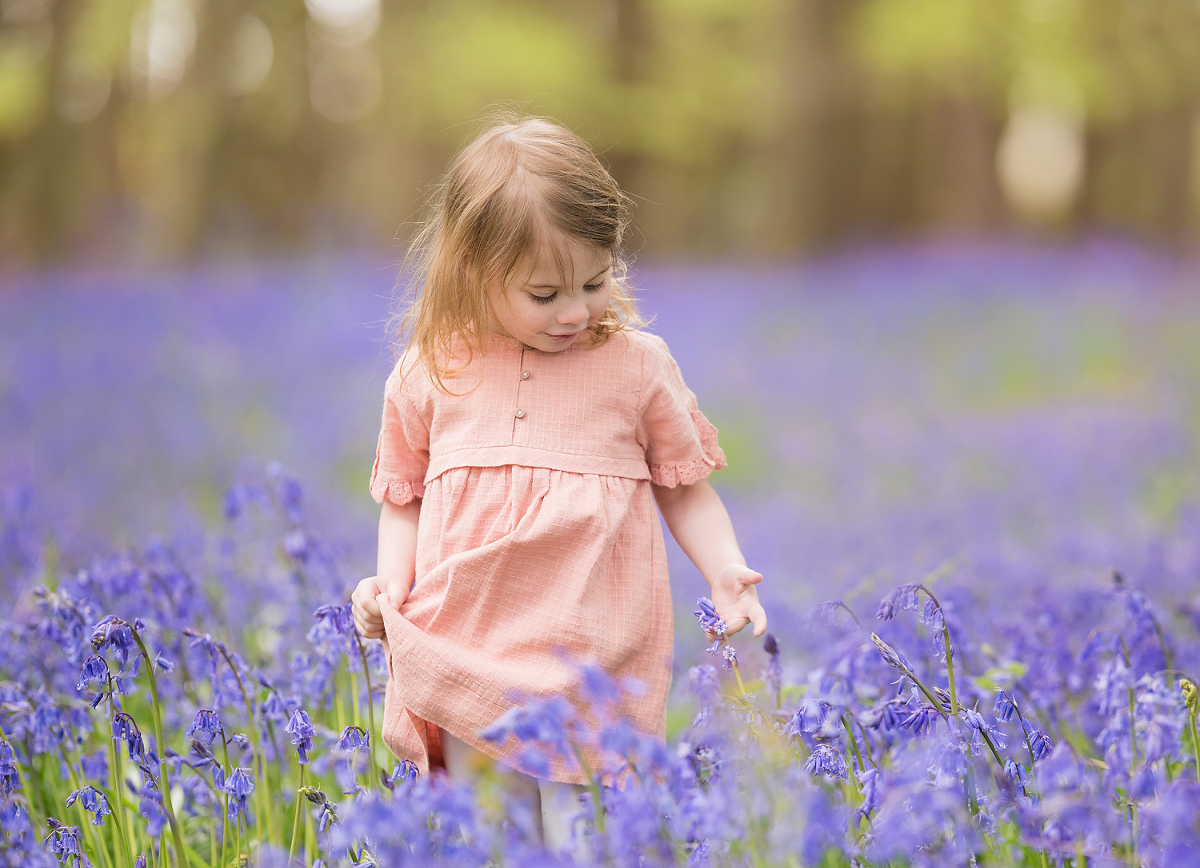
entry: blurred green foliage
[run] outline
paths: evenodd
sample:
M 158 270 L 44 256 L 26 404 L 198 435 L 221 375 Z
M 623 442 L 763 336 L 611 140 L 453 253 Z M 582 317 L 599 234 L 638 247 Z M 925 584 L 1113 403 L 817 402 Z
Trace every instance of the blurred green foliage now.
M 739 257 L 778 255 L 854 237 L 951 231 L 982 234 L 1022 227 L 1055 234 L 1110 228 L 1188 242 L 1200 223 L 1200 6 L 1187 0 L 595 0 L 0 0 L 0 257 L 12 263 L 63 259 L 139 261 L 270 251 L 300 246 L 384 245 L 407 236 L 428 185 L 496 103 L 561 120 L 601 149 L 625 187 L 638 197 L 643 254 Z

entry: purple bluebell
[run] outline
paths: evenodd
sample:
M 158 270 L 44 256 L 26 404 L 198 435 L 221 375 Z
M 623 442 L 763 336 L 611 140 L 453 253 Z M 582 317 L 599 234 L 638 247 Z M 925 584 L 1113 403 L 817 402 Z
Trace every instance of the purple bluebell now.
M 249 795 L 254 791 L 255 785 L 248 769 L 237 767 L 231 773 L 225 781 L 222 790 L 232 796 L 228 808 L 228 819 L 235 821 L 244 816 L 247 823 L 252 822 L 249 815 L 248 800 Z
M 160 650 L 156 655 L 154 661 L 154 669 L 168 674 L 173 672 L 176 664 L 171 660 L 165 657 Z
M 103 690 L 107 690 L 110 672 L 107 662 L 103 657 L 93 654 L 87 658 L 84 662 L 76 688 L 82 692 L 90 683 L 96 682 L 100 684 Z
M 764 635 L 763 648 L 768 657 L 768 661 L 766 673 L 766 679 L 769 691 L 778 696 L 782 688 L 782 667 L 777 640 L 773 634 L 769 633 Z
M 1004 774 L 1015 783 L 1021 786 L 1026 784 L 1027 778 L 1025 770 L 1023 766 L 1015 761 L 1012 757 L 1006 757 L 1004 761 Z
M 140 798 L 138 812 L 146 821 L 146 833 L 152 838 L 156 838 L 163 833 L 167 825 L 167 817 L 162 806 L 162 797 L 154 780 L 147 777 L 141 786 L 134 789 Z
M 291 743 L 295 746 L 300 764 L 305 764 L 309 762 L 307 751 L 313 748 L 313 737 L 316 733 L 316 728 L 310 721 L 306 712 L 298 708 L 293 714 L 285 730 L 291 737 Z
M 135 861 L 134 868 L 147 868 L 147 862 L 148 858 L 146 854 L 141 854 Z
M 727 627 L 725 622 L 716 611 L 712 600 L 706 597 L 696 598 L 697 607 L 693 612 L 702 628 L 719 639 L 727 636 Z
M 188 735 L 201 742 L 206 746 L 211 746 L 215 740 L 223 731 L 220 719 L 216 711 L 202 708 L 198 710 L 192 722 L 186 731 Z
M 97 826 L 104 825 L 103 817 L 112 813 L 104 794 L 89 785 L 71 792 L 66 799 L 66 806 L 70 807 L 78 800 L 85 810 L 93 814 L 92 824 Z
M 319 831 L 324 832 L 329 825 L 338 822 L 336 810 L 323 791 L 318 786 L 305 786 L 300 789 L 300 793 L 312 804 L 317 806 L 318 812 L 318 825 Z
M 784 729 L 784 734 L 791 738 L 797 738 L 801 734 L 811 734 L 817 732 L 824 725 L 831 708 L 830 704 L 810 697 L 803 700 L 794 714 Z
M 870 767 L 855 772 L 856 779 L 862 798 L 862 802 L 854 812 L 855 820 L 869 819 L 871 814 L 877 810 L 880 798 L 879 783 L 879 770 L 875 767 Z
M 360 727 L 351 725 L 344 728 L 338 741 L 338 749 L 349 752 L 356 752 L 369 746 L 369 737 L 365 730 Z
M 142 735 L 133 718 L 127 712 L 118 712 L 113 718 L 111 727 L 113 739 L 126 742 L 129 759 L 143 760 L 145 749 Z
M 12 747 L 7 741 L 0 739 L 0 798 L 8 799 L 12 791 L 21 788 L 21 782 L 15 753 Z
M 311 548 L 310 536 L 301 528 L 293 528 L 286 533 L 282 540 L 282 547 L 287 557 L 300 563 L 306 563 L 309 559 Z
M 1023 720 L 1022 725 L 1028 739 L 1030 750 L 1035 760 L 1042 760 L 1049 756 L 1052 751 L 1054 746 L 1052 740 L 1047 736 L 1032 726 L 1027 720 Z
M 402 781 L 410 785 L 415 783 L 419 776 L 419 771 L 416 765 L 412 762 L 408 760 L 401 760 L 395 766 L 390 775 L 385 775 L 384 782 L 391 790 L 396 782 Z
M 1018 713 L 1017 707 L 1013 699 L 1004 691 L 1000 690 L 997 695 L 994 710 L 1000 720 L 1006 722 L 1011 720 L 1014 715 Z
M 910 730 L 915 735 L 919 736 L 932 732 L 941 715 L 937 709 L 928 705 L 922 705 L 909 712 L 899 724 L 900 728 Z
M 821 743 L 816 745 L 805 764 L 805 770 L 815 777 L 821 773 L 828 777 L 843 779 L 847 777 L 847 766 L 844 756 L 830 744 Z
M 888 664 L 896 668 L 910 672 L 912 671 L 911 664 L 906 658 L 887 643 L 876 634 L 872 632 L 871 637 L 872 642 L 883 658 Z
M 49 850 L 56 858 L 60 864 L 69 865 L 73 868 L 90 868 L 91 864 L 82 848 L 80 841 L 80 832 L 78 827 L 65 825 L 53 817 L 47 817 L 47 825 L 50 831 L 43 841 L 49 845 Z
M 611 705 L 620 701 L 622 697 L 622 686 L 599 665 L 593 662 L 589 662 L 579 667 L 580 685 L 580 692 L 583 698 L 597 708 L 601 708 Z
M 128 663 L 129 653 L 136 653 L 136 646 L 133 633 L 133 629 L 141 630 L 144 626 L 140 620 L 136 621 L 132 628 L 128 622 L 110 615 L 101 620 L 93 629 L 90 640 L 94 649 L 99 652 L 107 648 L 112 648 L 124 667 Z
M 917 607 L 919 600 L 920 583 L 906 583 L 892 589 L 883 599 L 880 603 L 876 614 L 877 620 L 891 620 L 899 610 L 912 610 Z

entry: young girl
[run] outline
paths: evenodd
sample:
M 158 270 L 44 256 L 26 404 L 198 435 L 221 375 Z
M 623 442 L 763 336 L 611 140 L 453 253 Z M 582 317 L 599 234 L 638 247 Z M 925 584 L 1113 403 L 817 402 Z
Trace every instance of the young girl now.
M 628 223 L 628 200 L 588 146 L 571 132 L 542 119 L 496 125 L 475 139 L 453 162 L 410 254 L 418 290 L 405 322 L 409 346 L 387 381 L 383 420 L 370 489 L 381 507 L 377 576 L 362 580 L 352 595 L 355 624 L 365 638 L 384 638 L 390 659 L 382 738 L 396 756 L 414 761 L 423 774 L 443 760 L 451 776 L 467 775 L 498 759 L 541 810 L 548 845 L 561 846 L 568 834 L 563 821 L 584 779 L 578 768 L 557 762 L 540 782 L 523 772 L 519 751 L 478 736 L 522 695 L 578 694 L 579 662 L 595 662 L 615 678 L 635 677 L 645 688 L 620 709 L 644 732 L 662 736 L 671 666 L 672 616 L 665 552 L 655 502 L 674 538 L 708 581 L 715 607 L 733 634 L 751 622 L 758 637 L 767 626 L 755 587 L 762 577 L 746 566 L 724 507 L 705 477 L 726 464 L 714 428 L 702 414 L 662 339 L 642 331 L 625 278 L 620 242 Z

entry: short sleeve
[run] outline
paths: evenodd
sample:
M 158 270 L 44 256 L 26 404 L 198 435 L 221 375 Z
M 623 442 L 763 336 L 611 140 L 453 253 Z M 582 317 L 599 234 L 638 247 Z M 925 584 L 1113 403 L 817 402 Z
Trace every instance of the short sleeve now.
M 370 483 L 370 492 L 376 502 L 381 503 L 386 500 L 400 506 L 423 496 L 425 473 L 429 463 L 429 441 L 428 428 L 412 401 L 403 391 L 399 364 L 389 377 L 386 386 L 382 421 Z
M 644 359 L 642 385 L 643 391 L 638 432 L 639 442 L 643 445 L 652 483 L 667 487 L 690 484 L 705 478 L 714 470 L 726 467 L 725 455 L 718 444 L 717 430 L 699 410 L 695 396 L 685 383 L 679 368 L 661 338 L 653 336 Z

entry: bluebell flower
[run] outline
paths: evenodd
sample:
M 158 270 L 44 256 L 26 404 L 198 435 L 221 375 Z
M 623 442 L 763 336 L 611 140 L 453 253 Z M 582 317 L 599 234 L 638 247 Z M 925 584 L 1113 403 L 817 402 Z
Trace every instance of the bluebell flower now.
M 134 719 L 128 713 L 118 712 L 112 720 L 112 735 L 114 739 L 125 741 L 130 759 L 143 760 L 145 751 L 143 739 Z
M 877 620 L 891 620 L 899 610 L 916 610 L 919 600 L 920 583 L 906 583 L 892 589 L 882 600 L 877 611 Z
M 146 854 L 141 854 L 135 861 L 134 868 L 147 868 L 147 860 L 148 858 Z
M 390 775 L 384 774 L 384 783 L 389 789 L 393 789 L 396 782 L 402 781 L 410 785 L 415 784 L 419 776 L 419 771 L 416 765 L 408 760 L 401 760 L 395 766 Z
M 207 746 L 211 746 L 218 735 L 222 734 L 223 730 L 217 711 L 202 708 L 198 710 L 191 724 L 187 730 L 187 734 Z
M 847 768 L 845 759 L 842 754 L 830 745 L 825 743 L 819 743 L 814 749 L 805 763 L 805 770 L 815 777 L 821 773 L 828 777 L 843 779 L 847 777 Z
M 692 612 L 697 618 L 700 625 L 706 632 L 722 638 L 727 636 L 727 626 L 725 622 L 718 614 L 711 599 L 704 597 L 696 599 L 697 608 Z
M 317 806 L 319 811 L 318 822 L 319 831 L 324 831 L 330 824 L 338 822 L 335 808 L 329 801 L 326 795 L 318 786 L 305 786 L 300 789 L 299 793 L 305 797 L 309 802 Z
M 0 798 L 8 799 L 12 791 L 21 788 L 21 782 L 14 750 L 7 741 L 0 739 Z
M 356 752 L 369 746 L 369 737 L 366 732 L 360 727 L 351 725 L 344 728 L 338 742 L 338 749 L 349 752 Z
M 877 810 L 879 803 L 879 770 L 875 767 L 870 767 L 856 772 L 856 777 L 862 798 L 862 802 L 854 813 L 856 822 L 869 818 L 871 814 Z
M 112 648 L 121 661 L 122 667 L 127 664 L 130 653 L 136 650 L 135 640 L 130 624 L 123 620 L 110 615 L 101 620 L 93 629 L 90 641 L 97 653 L 107 648 Z M 134 626 L 139 630 L 145 627 L 139 619 Z
M 1018 711 L 1017 707 L 1014 701 L 1004 690 L 999 690 L 994 709 L 999 719 L 1006 722 L 1011 720 Z
M 810 697 L 803 700 L 795 713 L 784 728 L 784 734 L 790 738 L 797 738 L 802 734 L 809 734 L 817 732 L 824 724 L 832 706 L 825 702 Z
M 228 806 L 228 819 L 236 822 L 239 816 L 245 816 L 247 823 L 251 822 L 248 806 L 248 797 L 255 790 L 255 785 L 249 773 L 250 769 L 236 767 L 224 783 L 222 790 L 232 796 Z
M 1050 738 L 1032 726 L 1027 720 L 1023 720 L 1022 724 L 1029 741 L 1029 746 L 1035 760 L 1041 760 L 1049 756 L 1053 749 L 1053 744 Z
M 136 792 L 140 796 L 139 807 L 139 813 L 147 822 L 146 833 L 152 838 L 156 838 L 163 833 L 167 825 L 167 818 L 162 805 L 162 799 L 156 783 L 152 778 L 147 777 L 141 787 L 136 788 Z
M 66 806 L 70 807 L 78 799 L 85 810 L 94 814 L 92 824 L 97 826 L 104 825 L 103 817 L 112 813 L 105 796 L 90 785 L 71 792 L 66 799 Z
M 163 656 L 160 650 L 156 655 L 154 661 L 154 668 L 165 673 L 169 673 L 173 672 L 175 665 L 173 661 Z
M 914 735 L 920 736 L 932 731 L 935 725 L 941 716 L 940 712 L 934 707 L 927 705 L 922 705 L 910 712 L 899 724 L 900 728 L 911 730 Z
M 1006 757 L 1004 763 L 1004 774 L 1015 783 L 1020 786 L 1025 786 L 1027 779 L 1025 769 L 1021 764 L 1016 762 L 1012 757 Z
M 778 695 L 782 687 L 782 665 L 777 641 L 773 634 L 767 633 L 764 637 L 763 647 L 768 656 L 768 664 L 766 674 L 766 680 L 770 691 Z
M 901 654 L 876 634 L 872 632 L 871 637 L 872 642 L 883 658 L 888 664 L 896 668 L 911 672 L 911 663 Z
M 285 730 L 292 737 L 291 742 L 296 748 L 300 764 L 308 764 L 307 751 L 313 748 L 313 737 L 316 733 L 316 728 L 310 721 L 306 712 L 298 708 L 293 714 Z
M 93 654 L 84 661 L 77 687 L 80 692 L 93 682 L 98 682 L 103 690 L 107 690 L 110 672 L 107 662 L 103 657 Z
M 860 721 L 864 727 L 874 729 L 881 729 L 885 732 L 889 732 L 901 727 L 909 712 L 907 700 L 899 699 L 892 699 L 875 705 L 859 716 Z
M 308 562 L 310 551 L 310 540 L 308 535 L 301 527 L 292 529 L 285 534 L 282 541 L 282 546 L 285 553 L 292 560 L 302 563 Z
M 275 484 L 275 495 L 280 506 L 289 522 L 295 523 L 301 520 L 302 514 L 303 487 L 297 478 L 292 475 L 280 462 L 270 462 L 266 468 L 266 474 Z
M 82 848 L 79 838 L 80 832 L 78 827 L 65 825 L 53 817 L 47 817 L 47 825 L 50 830 L 49 834 L 45 837 L 44 842 L 49 844 L 50 851 L 61 864 L 69 865 L 73 868 L 90 868 L 91 864 Z
M 970 745 L 973 755 L 978 755 L 982 748 L 985 735 L 997 749 L 1003 749 L 1006 745 L 993 724 L 988 723 L 986 719 L 974 709 L 963 709 L 963 716 L 971 731 Z
M 588 662 L 579 668 L 580 680 L 580 693 L 585 700 L 598 708 L 617 703 L 621 700 L 622 688 L 602 667 L 597 664 Z

